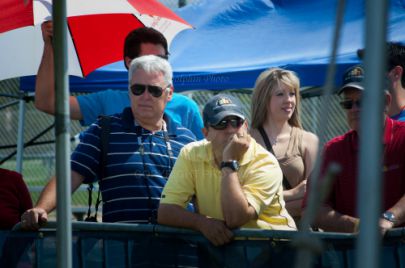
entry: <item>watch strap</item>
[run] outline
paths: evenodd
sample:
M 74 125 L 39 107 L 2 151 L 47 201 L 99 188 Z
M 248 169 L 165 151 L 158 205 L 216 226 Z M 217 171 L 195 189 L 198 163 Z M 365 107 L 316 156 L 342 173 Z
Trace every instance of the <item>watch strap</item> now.
M 220 167 L 221 171 L 224 167 L 227 167 L 233 170 L 234 171 L 238 171 L 239 169 L 239 165 L 238 161 L 234 160 L 229 160 L 231 161 L 222 161 L 220 165 Z

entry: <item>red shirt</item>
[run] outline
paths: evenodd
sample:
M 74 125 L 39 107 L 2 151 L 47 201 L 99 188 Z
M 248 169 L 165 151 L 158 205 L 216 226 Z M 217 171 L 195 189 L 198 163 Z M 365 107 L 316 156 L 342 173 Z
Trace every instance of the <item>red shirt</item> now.
M 32 208 L 32 202 L 30 194 L 26 185 L 23 180 L 22 175 L 16 172 L 3 169 L 0 168 L 0 229 L 11 229 L 16 223 L 20 222 L 20 218 L 23 212 L 24 212 L 28 209 Z
M 340 165 L 341 171 L 337 176 L 333 185 L 329 196 L 325 202 L 340 213 L 352 216 L 357 217 L 357 184 L 359 143 L 358 136 L 356 131 L 351 130 L 343 135 L 332 139 L 324 146 L 324 157 L 321 168 L 321 173 L 323 173 L 328 165 L 333 162 Z M 386 118 L 384 134 L 384 155 L 383 178 L 382 207 L 384 211 L 392 207 L 405 193 L 405 123 Z

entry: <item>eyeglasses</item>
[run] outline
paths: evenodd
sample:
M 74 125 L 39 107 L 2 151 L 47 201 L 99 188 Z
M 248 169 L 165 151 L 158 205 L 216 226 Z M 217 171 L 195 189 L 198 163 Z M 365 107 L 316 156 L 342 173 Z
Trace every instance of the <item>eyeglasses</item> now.
M 342 108 L 348 110 L 352 109 L 352 108 L 354 104 L 359 108 L 361 108 L 361 100 L 355 100 L 357 101 L 351 100 L 344 100 L 340 102 L 340 104 Z
M 168 60 L 169 59 L 169 55 L 168 54 L 166 55 L 155 55 L 163 59 Z
M 146 88 L 150 94 L 154 97 L 157 98 L 161 96 L 164 90 L 168 90 L 170 87 L 170 85 L 169 84 L 166 88 L 162 88 L 158 86 L 151 85 L 135 84 L 134 84 L 130 86 L 131 93 L 132 92 L 135 96 L 139 96 L 141 95 L 145 92 Z
M 221 120 L 218 124 L 214 125 L 211 125 L 211 127 L 217 130 L 223 130 L 227 128 L 229 124 L 234 128 L 238 128 L 241 127 L 245 120 L 240 118 L 236 118 L 232 119 L 227 119 Z

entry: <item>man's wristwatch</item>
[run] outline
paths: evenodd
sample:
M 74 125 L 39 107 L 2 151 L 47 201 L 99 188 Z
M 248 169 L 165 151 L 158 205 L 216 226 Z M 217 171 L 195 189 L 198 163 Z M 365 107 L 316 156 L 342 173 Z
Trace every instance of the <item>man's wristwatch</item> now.
M 240 166 L 238 162 L 239 161 L 233 160 L 229 160 L 231 161 L 222 161 L 220 165 L 220 167 L 221 171 L 224 167 L 227 167 L 233 170 L 234 171 L 238 171 Z
M 382 214 L 382 218 L 393 223 L 395 222 L 395 216 L 392 212 L 388 211 L 387 211 Z

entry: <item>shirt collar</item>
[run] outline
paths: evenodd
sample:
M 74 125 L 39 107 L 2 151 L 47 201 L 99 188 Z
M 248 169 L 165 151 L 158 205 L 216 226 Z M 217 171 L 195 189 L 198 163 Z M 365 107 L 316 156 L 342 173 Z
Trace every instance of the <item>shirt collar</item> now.
M 384 145 L 388 143 L 392 140 L 393 136 L 393 120 L 387 116 L 385 116 L 383 139 L 383 143 Z M 359 148 L 358 135 L 357 131 L 355 131 L 351 130 L 353 131 L 353 135 L 351 135 L 352 141 L 351 139 L 352 145 L 355 151 L 358 151 Z
M 387 116 L 386 116 L 385 120 L 384 137 L 384 145 L 390 143 L 393 137 L 393 125 L 394 123 L 392 119 Z
M 142 128 L 143 127 L 139 125 L 134 118 L 131 107 L 128 107 L 123 110 L 122 115 L 123 125 L 124 129 L 138 133 Z M 170 117 L 165 114 L 164 113 L 163 118 L 166 123 L 167 131 L 170 136 L 176 136 L 176 131 L 179 126 L 179 124 L 171 119 Z

